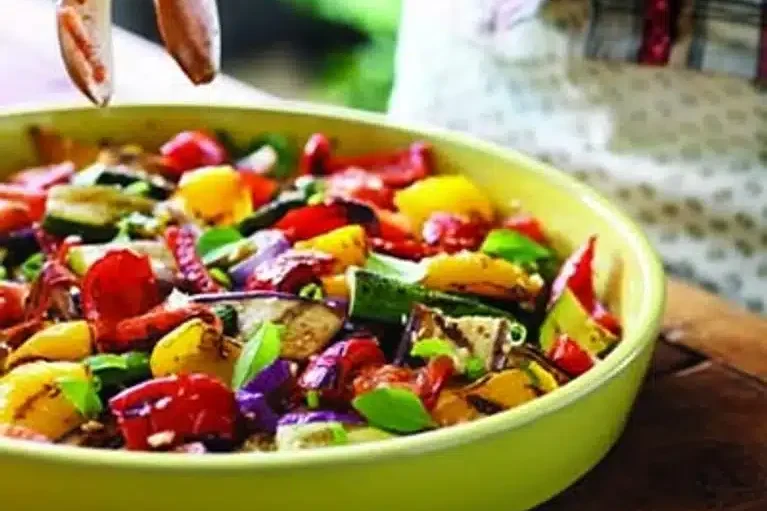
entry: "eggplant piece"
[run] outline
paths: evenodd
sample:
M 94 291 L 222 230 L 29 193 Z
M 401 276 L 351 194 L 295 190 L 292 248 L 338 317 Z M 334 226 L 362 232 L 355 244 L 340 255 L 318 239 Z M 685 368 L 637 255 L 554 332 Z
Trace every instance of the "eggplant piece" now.
M 419 340 L 434 338 L 444 339 L 452 343 L 458 353 L 462 352 L 471 357 L 475 357 L 482 361 L 486 371 L 500 370 L 505 367 L 513 347 L 524 340 L 524 327 L 505 318 L 473 315 L 469 316 L 453 317 L 445 315 L 438 309 L 430 308 L 417 303 L 413 308 L 394 362 L 401 363 L 407 361 L 413 344 Z
M 33 228 L 24 228 L 0 235 L 0 248 L 5 250 L 5 256 L 4 263 L 9 266 L 15 266 L 22 263 L 30 256 L 39 250 L 39 245 Z
M 302 298 L 287 293 L 251 291 L 198 295 L 191 298 L 194 302 L 215 305 L 230 305 L 236 310 L 240 332 L 247 333 L 254 331 L 261 323 L 268 321 L 283 325 L 287 328 L 282 343 L 280 357 L 302 362 L 323 349 L 343 327 L 346 318 L 344 310 L 326 303 Z

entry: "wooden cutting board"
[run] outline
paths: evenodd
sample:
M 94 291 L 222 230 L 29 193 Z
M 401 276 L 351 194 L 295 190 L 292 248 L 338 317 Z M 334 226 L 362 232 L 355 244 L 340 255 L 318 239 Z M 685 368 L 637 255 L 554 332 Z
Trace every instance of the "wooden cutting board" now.
M 668 282 L 668 299 L 663 331 L 652 368 L 623 438 L 601 464 L 574 487 L 544 506 L 539 511 L 696 511 L 713 510 L 736 511 L 767 511 L 767 318 L 748 313 L 704 291 L 672 279 Z M 4 78 L 0 83 L 0 106 L 25 102 L 41 103 L 82 100 L 67 80 L 57 52 L 51 4 L 40 0 L 18 1 L 0 19 L 0 48 L 13 50 L 0 52 L 0 67 Z M 192 88 L 168 56 L 156 47 L 119 29 L 115 35 L 117 102 L 138 101 L 200 101 L 244 103 L 271 100 L 269 96 L 227 77 L 221 77 L 211 87 Z

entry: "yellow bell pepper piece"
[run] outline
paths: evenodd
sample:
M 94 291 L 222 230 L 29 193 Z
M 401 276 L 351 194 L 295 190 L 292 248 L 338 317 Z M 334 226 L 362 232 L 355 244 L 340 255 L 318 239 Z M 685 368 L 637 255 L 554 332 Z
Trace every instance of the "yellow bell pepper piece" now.
M 557 389 L 559 385 L 555 377 L 547 370 L 537 362 L 533 361 L 530 361 L 527 370 L 534 376 L 537 381 L 536 387 L 547 393 Z
M 240 346 L 230 339 L 221 335 L 201 319 L 193 319 L 181 325 L 166 335 L 155 345 L 150 358 L 150 365 L 153 376 L 158 377 L 181 373 L 203 373 L 218 378 L 227 384 L 231 381 L 235 363 L 241 351 Z
M 482 415 L 472 406 L 468 402 L 459 392 L 447 389 L 441 392 L 431 414 L 433 418 L 439 425 L 443 427 L 471 421 Z
M 340 274 L 320 278 L 321 285 L 326 296 L 332 298 L 338 298 L 347 299 L 349 296 L 349 289 L 346 277 L 346 274 Z
M 486 379 L 479 382 L 470 390 L 467 389 L 466 396 L 475 396 L 498 405 L 504 409 L 509 409 L 531 400 L 535 399 L 537 395 L 534 389 L 534 383 L 526 372 L 520 369 L 510 369 L 498 373 L 494 373 Z
M 52 325 L 33 335 L 18 348 L 9 355 L 6 361 L 6 370 L 32 360 L 63 361 L 69 361 L 76 362 L 84 359 L 92 353 L 92 339 L 90 330 L 86 321 L 70 321 Z
M 471 217 L 478 216 L 486 222 L 491 222 L 494 217 L 493 205 L 488 197 L 472 182 L 464 176 L 448 175 L 431 177 L 417 182 L 405 189 L 397 192 L 393 202 L 410 221 L 416 232 L 420 232 L 420 228 L 432 213 L 438 212 L 453 213 Z
M 295 244 L 295 248 L 299 250 L 316 250 L 335 257 L 335 269 L 337 273 L 342 272 L 351 265 L 363 266 L 367 257 L 367 243 L 365 231 L 360 225 L 349 225 Z
M 529 275 L 520 266 L 502 259 L 494 258 L 482 253 L 463 251 L 455 254 L 441 254 L 423 261 L 426 266 L 426 275 L 421 283 L 428 288 L 445 291 L 472 293 L 490 297 L 509 298 L 520 301 L 533 301 L 543 289 L 544 280 L 537 274 Z
M 83 364 L 68 362 L 50 362 L 38 361 L 19 366 L 0 378 L 0 424 L 5 424 L 22 426 L 45 436 L 53 441 L 59 439 L 86 421 L 76 408 L 65 396 L 56 383 L 61 378 L 78 381 L 88 382 L 91 378 Z
M 253 211 L 251 195 L 241 178 L 237 170 L 229 166 L 214 166 L 201 168 L 184 174 L 181 178 L 176 196 L 183 199 L 186 207 L 196 215 L 205 220 L 220 225 L 227 225 L 238 222 L 248 215 Z

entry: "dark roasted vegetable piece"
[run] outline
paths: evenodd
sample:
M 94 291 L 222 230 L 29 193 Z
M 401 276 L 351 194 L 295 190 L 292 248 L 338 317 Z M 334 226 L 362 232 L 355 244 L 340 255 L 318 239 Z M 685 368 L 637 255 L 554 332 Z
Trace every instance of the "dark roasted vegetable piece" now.
M 251 235 L 259 230 L 271 227 L 283 217 L 291 210 L 305 205 L 305 198 L 303 193 L 299 191 L 282 193 L 277 199 L 263 206 L 241 221 L 238 227 L 241 233 L 245 236 Z
M 464 316 L 469 315 L 506 317 L 515 322 L 514 317 L 506 311 L 488 306 L 476 300 L 429 289 L 416 284 L 409 284 L 365 270 L 358 269 L 350 273 L 351 302 L 349 311 L 352 318 L 375 320 L 390 323 L 403 324 L 414 305 L 419 303 L 438 308 L 446 314 L 453 316 Z
M 230 336 L 235 336 L 239 333 L 239 329 L 236 309 L 232 306 L 227 304 L 221 304 L 213 306 L 213 311 L 221 320 L 223 327 L 223 334 Z
M 84 170 L 77 176 L 76 180 L 77 184 L 86 185 L 117 185 L 124 188 L 139 182 L 146 183 L 148 191 L 148 196 L 157 200 L 163 200 L 168 198 L 173 191 L 173 185 L 163 177 L 156 174 L 150 174 L 141 170 L 123 165 L 114 166 L 98 163 L 93 166 Z
M 31 255 L 38 251 L 39 247 L 34 228 L 23 228 L 9 233 L 0 235 L 0 248 L 5 249 L 5 257 L 3 262 L 10 267 L 19 264 L 25 260 Z
M 266 321 L 284 325 L 286 329 L 282 342 L 281 357 L 296 360 L 304 360 L 323 349 L 342 328 L 345 318 L 342 311 L 322 302 L 303 299 L 293 295 L 274 292 L 236 292 L 198 295 L 192 298 L 198 303 L 231 305 L 237 312 L 240 332 L 251 332 L 259 325 Z

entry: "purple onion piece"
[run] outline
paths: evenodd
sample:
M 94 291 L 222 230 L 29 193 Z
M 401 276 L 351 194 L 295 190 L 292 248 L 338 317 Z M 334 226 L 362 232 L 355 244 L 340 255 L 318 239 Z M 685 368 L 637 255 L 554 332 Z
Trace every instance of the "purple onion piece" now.
M 267 395 L 276 390 L 280 387 L 292 377 L 291 364 L 285 360 L 279 359 L 265 368 L 243 386 L 242 390 L 252 393 L 259 393 Z
M 275 230 L 263 230 L 255 233 L 248 238 L 256 247 L 256 253 L 230 268 L 229 272 L 236 287 L 240 287 L 244 286 L 248 278 L 253 272 L 257 266 L 276 257 L 290 248 L 290 243 L 281 231 Z
M 323 411 L 319 411 L 289 413 L 280 418 L 277 424 L 279 426 L 285 426 L 300 425 L 321 422 L 338 422 L 344 424 L 360 425 L 366 422 L 356 414 L 345 412 Z
M 34 228 L 28 227 L 0 235 L 0 248 L 6 249 L 6 264 L 13 266 L 21 263 L 40 249 L 36 238 Z
M 274 411 L 268 402 L 267 398 L 263 393 L 255 392 L 250 392 L 241 388 L 235 394 L 235 399 L 239 410 L 242 415 L 251 422 L 252 425 L 261 430 L 272 433 L 276 431 L 279 416 Z

